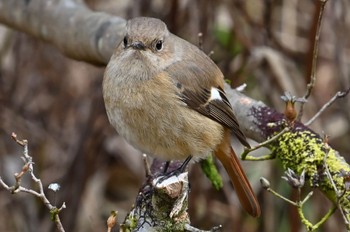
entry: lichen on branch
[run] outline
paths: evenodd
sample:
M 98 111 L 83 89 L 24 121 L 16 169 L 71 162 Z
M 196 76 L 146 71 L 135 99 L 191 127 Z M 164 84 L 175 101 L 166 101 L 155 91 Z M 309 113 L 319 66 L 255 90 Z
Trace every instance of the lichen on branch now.
M 256 117 L 256 124 L 265 138 L 267 139 L 279 133 L 285 126 L 290 126 L 289 130 L 271 142 L 267 147 L 273 152 L 269 155 L 276 158 L 281 161 L 284 170 L 290 169 L 300 176 L 304 170 L 310 187 L 317 188 L 327 196 L 342 212 L 347 223 L 350 219 L 350 191 L 345 187 L 348 175 L 345 173 L 350 173 L 350 166 L 338 152 L 329 146 L 327 141 L 319 135 L 298 121 L 291 124 L 286 123 L 284 115 L 264 106 L 258 108 L 253 108 L 252 112 Z

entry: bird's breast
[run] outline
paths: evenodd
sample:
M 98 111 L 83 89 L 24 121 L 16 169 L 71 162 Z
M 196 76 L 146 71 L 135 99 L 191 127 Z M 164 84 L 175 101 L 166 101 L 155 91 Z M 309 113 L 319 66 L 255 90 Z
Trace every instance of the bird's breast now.
M 167 160 L 174 159 L 184 159 L 190 155 L 199 158 L 205 157 L 221 142 L 223 134 L 223 127 L 216 122 L 206 117 L 187 107 L 185 103 L 180 99 L 177 92 L 177 88 L 171 80 L 165 73 L 159 73 L 156 78 L 150 78 L 146 81 L 131 85 L 128 83 L 124 84 L 118 83 L 104 79 L 104 89 L 111 88 L 115 90 L 113 94 L 104 94 L 107 113 L 110 122 L 120 134 L 130 143 L 141 151 Z

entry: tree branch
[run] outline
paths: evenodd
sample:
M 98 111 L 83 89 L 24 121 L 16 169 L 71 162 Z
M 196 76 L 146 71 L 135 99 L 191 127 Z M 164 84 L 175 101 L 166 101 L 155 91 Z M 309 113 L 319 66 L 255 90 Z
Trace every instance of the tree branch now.
M 100 12 L 93 12 L 83 5 L 70 0 L 18 0 L 14 1 L 8 0 L 0 0 L 0 23 L 33 36 L 37 38 L 48 42 L 54 45 L 64 54 L 69 57 L 77 60 L 84 61 L 94 64 L 103 65 L 107 64 L 117 42 L 123 37 L 124 31 L 125 20 L 121 18 L 112 16 L 108 14 Z

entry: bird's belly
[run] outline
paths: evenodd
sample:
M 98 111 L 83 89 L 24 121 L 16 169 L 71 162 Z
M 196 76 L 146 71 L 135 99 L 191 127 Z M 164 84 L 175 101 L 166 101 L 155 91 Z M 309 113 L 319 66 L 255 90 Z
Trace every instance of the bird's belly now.
M 160 103 L 160 101 L 151 101 L 144 99 L 143 103 L 139 104 L 135 107 L 129 104 L 118 107 L 113 110 L 109 111 L 108 115 L 111 123 L 122 136 L 131 144 L 143 152 L 165 160 L 180 159 L 184 159 L 190 155 L 196 159 L 205 157 L 213 151 L 218 144 L 222 141 L 223 133 L 223 127 L 218 123 L 206 117 L 187 107 L 182 101 L 177 98 L 171 99 L 162 99 L 165 105 Z

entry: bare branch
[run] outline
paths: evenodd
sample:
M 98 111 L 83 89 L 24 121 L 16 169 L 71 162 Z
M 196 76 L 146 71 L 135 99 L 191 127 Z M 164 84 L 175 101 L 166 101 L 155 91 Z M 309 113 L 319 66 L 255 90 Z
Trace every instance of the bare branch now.
M 321 109 L 307 122 L 304 124 L 307 126 L 311 125 L 324 111 L 334 103 L 337 99 L 345 97 L 350 91 L 350 88 L 345 91 L 338 91 L 327 103 L 323 105 Z
M 60 211 L 66 208 L 65 202 L 60 208 L 53 206 L 47 198 L 44 191 L 43 185 L 40 179 L 35 176 L 33 166 L 32 158 L 29 154 L 28 149 L 28 140 L 19 140 L 16 134 L 13 132 L 11 136 L 16 143 L 23 147 L 23 157 L 22 157 L 25 162 L 24 166 L 19 174 L 18 173 L 14 174 L 16 182 L 14 186 L 9 186 L 3 181 L 0 176 L 0 185 L 10 192 L 14 194 L 22 192 L 31 194 L 39 198 L 50 211 L 53 220 L 56 224 L 58 231 L 63 232 L 65 231 L 61 222 L 59 215 Z M 33 181 L 36 182 L 39 188 L 39 192 L 31 189 L 28 189 L 20 185 L 21 179 L 28 171 Z
M 321 26 L 323 14 L 327 0 L 320 0 L 321 6 L 319 12 L 318 20 L 317 25 L 313 50 L 312 62 L 311 73 L 310 82 L 308 83 L 306 92 L 303 97 L 305 101 L 308 97 L 309 97 L 314 86 L 316 82 L 316 72 L 318 53 L 318 48 L 320 36 Z M 299 111 L 297 120 L 300 121 L 303 114 L 303 108 L 306 101 L 302 102 L 301 103 L 300 109 Z
M 120 41 L 124 33 L 125 20 L 121 18 L 112 16 L 101 12 L 94 12 L 90 10 L 83 5 L 71 0 L 37 0 L 33 1 L 19 0 L 14 1 L 0 0 L 0 23 L 38 38 L 53 44 L 64 54 L 74 59 L 88 62 L 94 64 L 107 64 L 115 46 L 117 41 Z

